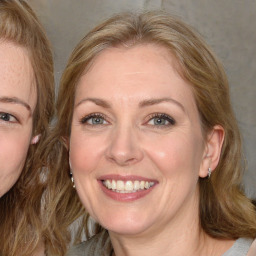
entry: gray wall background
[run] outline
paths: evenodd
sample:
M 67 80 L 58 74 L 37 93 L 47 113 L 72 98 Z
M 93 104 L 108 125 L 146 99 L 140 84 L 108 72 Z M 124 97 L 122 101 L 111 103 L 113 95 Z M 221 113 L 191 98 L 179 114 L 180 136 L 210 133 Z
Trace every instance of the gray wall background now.
M 230 83 L 232 101 L 242 133 L 244 142 L 245 155 L 247 159 L 248 165 L 247 171 L 244 178 L 246 193 L 251 197 L 256 197 L 256 28 L 256 0 L 72 0 L 27 0 L 37 13 L 46 29 L 54 50 L 56 77 L 57 84 L 69 56 L 72 50 L 81 38 L 92 28 L 100 22 L 117 12 L 130 10 L 157 9 L 163 9 L 182 18 L 186 22 L 195 27 L 212 47 L 224 64 Z

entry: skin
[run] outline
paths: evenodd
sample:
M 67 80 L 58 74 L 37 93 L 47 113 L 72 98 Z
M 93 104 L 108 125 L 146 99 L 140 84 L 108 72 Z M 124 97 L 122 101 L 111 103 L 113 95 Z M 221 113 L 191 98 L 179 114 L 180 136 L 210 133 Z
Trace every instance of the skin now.
M 151 44 L 136 46 L 128 49 L 120 48 L 113 48 L 105 50 L 97 57 L 89 71 L 81 77 L 77 87 L 69 145 L 70 153 L 70 163 L 79 197 L 91 216 L 109 231 L 110 236 L 116 255 L 209 255 L 221 255 L 234 241 L 224 242 L 215 240 L 209 237 L 201 230 L 199 222 L 198 204 L 199 200 L 198 177 L 206 177 L 208 168 L 214 169 L 218 162 L 224 134 L 223 129 L 217 125 L 207 136 L 206 141 L 203 137 L 198 110 L 189 83 L 183 80 L 175 69 L 175 58 L 164 48 Z M 101 182 L 105 177 L 116 177 L 121 180 L 132 179 L 134 175 L 146 180 L 154 181 L 155 185 L 143 196 L 131 200 L 125 196 L 120 199 L 109 196 Z M 160 117 L 155 117 L 156 113 L 161 113 Z M 90 117 L 96 113 L 96 119 Z M 99 124 L 94 122 L 98 118 Z M 160 119 L 160 124 L 155 124 Z
M 0 185 L 0 197 L 4 195 L 16 182 L 24 166 L 28 149 L 33 139 L 32 136 L 32 117 L 36 104 L 36 90 L 33 70 L 26 49 L 25 49 L 10 42 L 0 41 L 0 115 Z

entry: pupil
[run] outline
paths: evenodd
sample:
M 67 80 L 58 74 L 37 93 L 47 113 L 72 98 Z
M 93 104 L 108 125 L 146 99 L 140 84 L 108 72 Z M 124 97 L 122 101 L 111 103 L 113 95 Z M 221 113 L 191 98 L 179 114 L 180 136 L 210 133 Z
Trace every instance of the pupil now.
M 155 124 L 158 125 L 166 123 L 165 122 L 165 120 L 164 119 L 158 118 L 159 119 L 155 119 Z
M 102 123 L 101 118 L 94 118 L 93 121 L 94 124 L 97 124 Z

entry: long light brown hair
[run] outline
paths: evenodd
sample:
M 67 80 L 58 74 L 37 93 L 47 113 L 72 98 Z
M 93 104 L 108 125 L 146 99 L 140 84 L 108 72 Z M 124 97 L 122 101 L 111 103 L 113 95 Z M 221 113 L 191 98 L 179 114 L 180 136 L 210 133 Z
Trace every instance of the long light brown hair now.
M 194 94 L 201 121 L 201 125 L 204 136 L 216 125 L 221 125 L 225 131 L 225 137 L 219 164 L 210 179 L 199 179 L 200 197 L 200 218 L 201 226 L 206 233 L 213 237 L 223 239 L 235 239 L 239 237 L 256 237 L 256 220 L 255 209 L 252 203 L 244 194 L 241 183 L 242 174 L 244 169 L 243 165 L 240 134 L 230 101 L 229 86 L 224 70 L 221 64 L 211 51 L 209 47 L 193 29 L 176 18 L 161 12 L 156 11 L 143 13 L 138 15 L 129 13 L 115 16 L 95 28 L 84 37 L 73 51 L 62 76 L 57 103 L 57 123 L 48 142 L 49 146 L 49 156 L 51 176 L 49 182 L 50 189 L 53 194 L 48 196 L 51 200 L 49 233 L 54 234 L 54 228 L 58 230 L 58 235 L 65 233 L 70 223 L 81 214 L 83 215 L 85 232 L 89 236 L 87 223 L 88 215 L 82 206 L 75 191 L 72 187 L 69 175 L 68 151 L 65 145 L 65 138 L 69 138 L 76 87 L 80 78 L 90 67 L 96 56 L 107 48 L 114 47 L 132 47 L 139 44 L 156 44 L 166 48 L 176 58 L 178 65 L 177 69 L 180 75 L 190 84 Z M 60 244 L 69 237 L 59 236 Z M 95 233 L 99 232 L 96 226 Z M 64 243 L 61 249 L 65 250 Z
M 0 254 L 3 256 L 25 256 L 32 255 L 42 238 L 41 236 L 43 223 L 41 212 L 42 195 L 45 189 L 45 185 L 43 182 L 43 172 L 41 166 L 41 162 L 37 156 L 42 150 L 42 143 L 48 135 L 49 127 L 49 123 L 53 115 L 54 109 L 54 90 L 53 63 L 52 54 L 49 42 L 43 29 L 35 14 L 28 4 L 22 0 L 0 0 L 0 40 L 10 42 L 26 49 L 33 68 L 36 83 L 37 97 L 37 103 L 33 115 L 33 136 L 40 134 L 41 137 L 38 143 L 29 147 L 26 161 L 20 177 L 16 183 L 0 200 Z

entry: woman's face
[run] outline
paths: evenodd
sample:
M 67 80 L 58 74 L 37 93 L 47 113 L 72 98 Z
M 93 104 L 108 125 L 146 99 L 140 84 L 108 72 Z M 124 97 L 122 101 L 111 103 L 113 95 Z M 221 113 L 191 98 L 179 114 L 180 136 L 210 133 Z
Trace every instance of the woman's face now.
M 74 178 L 77 191 L 82 202 L 92 217 L 110 231 L 120 234 L 137 234 L 145 232 L 160 231 L 174 220 L 182 219 L 189 214 L 194 218 L 198 213 L 198 176 L 204 172 L 205 147 L 200 125 L 199 115 L 192 92 L 188 83 L 182 79 L 174 68 L 175 60 L 166 49 L 159 46 L 149 44 L 136 46 L 129 49 L 119 48 L 113 48 L 105 50 L 97 57 L 89 71 L 82 76 L 77 87 L 70 139 L 70 163 Z
M 6 193 L 14 184 L 17 180 L 23 168 L 29 146 L 31 142 L 32 128 L 32 116 L 36 103 L 36 92 L 33 71 L 28 55 L 25 49 L 9 42 L 3 41 L 0 44 L 0 126 L 0 197 Z

